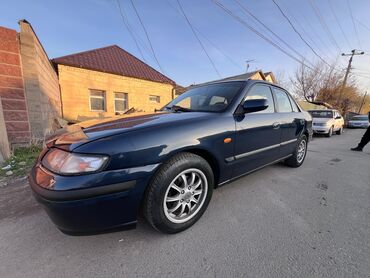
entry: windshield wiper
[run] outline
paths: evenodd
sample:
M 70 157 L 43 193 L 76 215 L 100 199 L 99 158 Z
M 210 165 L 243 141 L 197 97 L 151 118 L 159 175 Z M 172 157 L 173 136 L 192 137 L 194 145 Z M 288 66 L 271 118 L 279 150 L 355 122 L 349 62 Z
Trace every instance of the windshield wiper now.
M 183 112 L 191 112 L 194 110 L 180 106 L 174 105 L 172 106 L 167 106 L 164 108 L 172 110 L 176 112 L 180 111 Z

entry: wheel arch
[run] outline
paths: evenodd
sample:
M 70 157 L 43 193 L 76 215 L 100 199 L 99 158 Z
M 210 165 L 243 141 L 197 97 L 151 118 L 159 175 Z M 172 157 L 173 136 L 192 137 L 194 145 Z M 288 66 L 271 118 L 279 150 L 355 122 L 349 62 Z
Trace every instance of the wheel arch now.
M 214 183 L 214 187 L 218 187 L 217 186 L 219 182 L 220 172 L 220 166 L 216 158 L 210 151 L 200 148 L 188 148 L 190 149 L 185 149 L 178 153 L 185 152 L 187 152 L 192 153 L 201 157 L 207 161 L 207 162 L 211 167 L 213 172 L 215 184 Z

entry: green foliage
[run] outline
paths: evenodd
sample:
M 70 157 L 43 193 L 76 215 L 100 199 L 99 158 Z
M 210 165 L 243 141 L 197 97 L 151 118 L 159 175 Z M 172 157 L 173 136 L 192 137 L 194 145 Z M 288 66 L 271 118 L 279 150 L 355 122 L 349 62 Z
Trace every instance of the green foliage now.
M 2 164 L 0 168 L 0 178 L 7 176 L 5 172 L 11 171 L 14 173 L 8 177 L 19 177 L 26 176 L 33 165 L 37 157 L 42 149 L 42 146 L 38 145 L 31 145 L 24 147 L 19 147 L 14 150 L 13 155 Z M 10 169 L 1 169 L 4 167 L 10 165 Z

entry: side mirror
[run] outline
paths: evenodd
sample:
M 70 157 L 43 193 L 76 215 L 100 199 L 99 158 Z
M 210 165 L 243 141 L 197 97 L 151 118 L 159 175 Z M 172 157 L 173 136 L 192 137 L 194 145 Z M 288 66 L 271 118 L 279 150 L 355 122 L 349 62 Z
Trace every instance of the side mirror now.
M 335 119 L 341 119 L 343 117 L 339 116 L 336 116 Z
M 249 113 L 256 112 L 264 110 L 269 107 L 268 100 L 264 98 L 259 98 L 261 99 L 251 99 L 244 101 L 243 105 L 242 103 L 243 112 L 245 113 Z

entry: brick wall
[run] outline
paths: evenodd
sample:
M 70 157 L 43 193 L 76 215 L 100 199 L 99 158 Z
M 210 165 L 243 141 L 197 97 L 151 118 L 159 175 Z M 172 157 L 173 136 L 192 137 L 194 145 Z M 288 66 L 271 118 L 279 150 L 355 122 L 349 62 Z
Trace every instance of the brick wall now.
M 20 48 L 22 60 L 23 73 L 28 110 L 30 126 L 32 137 L 39 138 L 43 138 L 45 134 L 54 130 L 54 121 L 57 117 L 61 117 L 61 103 L 58 77 L 55 70 L 51 64 L 48 57 L 34 31 L 28 22 L 23 20 L 19 22 L 20 28 Z
M 7 133 L 10 143 L 27 143 L 30 139 L 30 130 L 26 104 L 22 74 L 21 62 L 19 46 L 19 39 L 16 31 L 8 28 L 0 27 L 0 94 Z
M 63 111 L 64 118 L 68 120 L 84 120 L 88 118 L 111 117 L 115 115 L 114 102 L 114 92 L 128 93 L 128 107 L 142 110 L 145 112 L 154 112 L 154 109 L 159 109 L 172 100 L 172 93 L 173 85 L 166 84 L 106 73 L 62 65 L 58 65 L 59 81 L 62 95 Z M 91 111 L 89 101 L 89 89 L 94 89 L 106 91 L 106 112 L 101 112 Z M 154 103 L 149 101 L 149 95 L 153 95 L 160 96 L 160 103 Z

